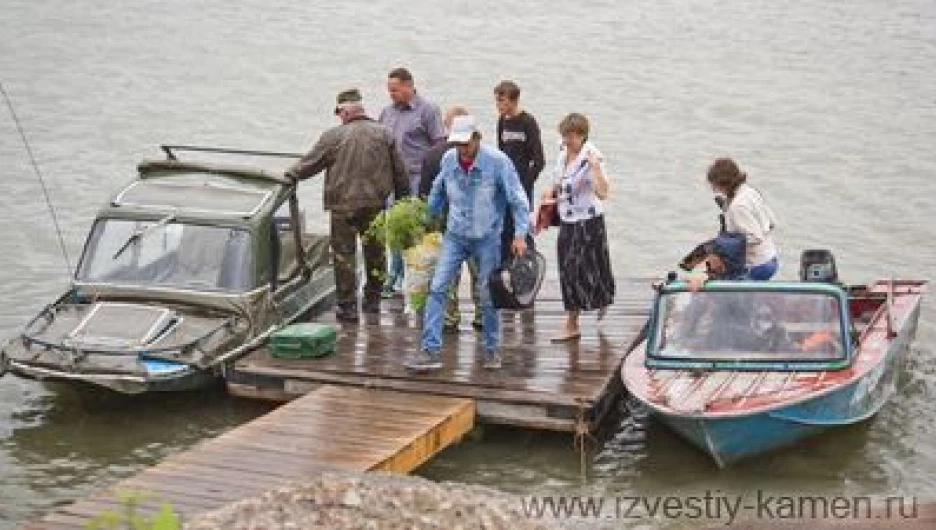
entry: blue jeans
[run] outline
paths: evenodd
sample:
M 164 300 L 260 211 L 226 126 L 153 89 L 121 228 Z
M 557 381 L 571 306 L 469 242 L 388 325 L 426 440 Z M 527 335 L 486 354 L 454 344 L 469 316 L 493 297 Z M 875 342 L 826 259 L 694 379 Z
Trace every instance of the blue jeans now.
M 775 257 L 770 260 L 759 265 L 750 268 L 748 275 L 751 280 L 760 281 L 766 281 L 771 279 L 776 273 L 778 269 L 778 259 Z
M 444 236 L 441 250 L 430 286 L 424 318 L 424 326 L 422 334 L 422 347 L 432 355 L 438 355 L 442 346 L 442 337 L 443 321 L 449 286 L 467 259 L 474 259 L 479 265 L 479 287 L 485 350 L 489 354 L 497 352 L 500 345 L 500 322 L 498 310 L 494 308 L 488 286 L 489 275 L 500 265 L 501 258 L 500 243 L 500 234 L 494 234 L 482 239 L 470 239 L 457 236 L 447 232 Z

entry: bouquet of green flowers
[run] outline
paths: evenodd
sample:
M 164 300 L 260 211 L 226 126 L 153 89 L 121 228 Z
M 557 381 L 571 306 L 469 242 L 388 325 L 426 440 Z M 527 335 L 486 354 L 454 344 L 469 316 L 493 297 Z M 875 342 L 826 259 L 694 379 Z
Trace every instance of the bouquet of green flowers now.
M 394 252 L 399 252 L 419 243 L 427 231 L 429 214 L 427 203 L 422 199 L 409 197 L 397 201 L 388 209 L 380 213 L 367 230 L 367 235 L 383 242 Z
M 409 305 L 416 312 L 420 312 L 424 309 L 435 264 L 441 249 L 442 238 L 438 226 L 430 220 L 427 202 L 418 198 L 405 198 L 394 203 L 392 207 L 378 215 L 367 231 L 367 235 L 384 242 L 391 251 L 403 252 L 406 265 L 406 277 L 404 283 L 404 289 L 409 299 Z

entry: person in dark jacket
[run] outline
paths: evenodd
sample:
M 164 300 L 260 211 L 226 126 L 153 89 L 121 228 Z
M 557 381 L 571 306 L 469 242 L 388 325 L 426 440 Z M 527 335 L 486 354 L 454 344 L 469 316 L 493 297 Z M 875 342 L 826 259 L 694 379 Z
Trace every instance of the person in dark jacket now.
M 386 127 L 368 117 L 363 106 L 360 92 L 355 88 L 339 93 L 335 115 L 341 120 L 341 124 L 324 132 L 309 153 L 285 173 L 294 180 L 302 180 L 326 170 L 324 186 L 324 208 L 330 212 L 331 222 L 330 238 L 335 262 L 336 291 L 338 306 L 337 318 L 341 321 L 356 322 L 358 318 L 356 279 L 356 255 L 357 241 L 360 236 L 364 256 L 367 280 L 364 289 L 363 312 L 379 313 L 380 295 L 386 264 L 383 244 L 365 236 L 365 232 L 383 208 L 392 193 L 397 199 L 409 195 L 410 182 L 393 133 Z
M 534 116 L 519 107 L 520 87 L 514 81 L 504 80 L 494 88 L 496 106 L 499 115 L 497 125 L 497 147 L 510 158 L 514 165 L 528 199 L 532 204 L 532 194 L 535 183 L 545 164 L 540 129 Z
M 423 198 L 427 198 L 431 190 L 434 181 L 440 171 L 441 161 L 445 153 L 457 144 L 448 141 L 444 141 L 437 144 L 428 150 L 420 167 L 419 196 Z M 454 117 L 468 115 L 467 109 L 460 105 L 454 105 L 446 110 L 443 116 L 443 127 L 447 134 L 451 127 Z
M 514 81 L 503 80 L 494 88 L 495 102 L 498 114 L 497 129 L 497 145 L 512 161 L 525 192 L 531 209 L 532 209 L 532 194 L 536 181 L 543 169 L 545 164 L 540 128 L 534 116 L 519 107 L 520 88 Z M 502 243 L 502 256 L 508 256 L 513 234 L 512 216 L 508 215 L 505 221 Z M 535 242 L 531 234 L 527 239 L 527 246 L 531 249 L 535 249 Z

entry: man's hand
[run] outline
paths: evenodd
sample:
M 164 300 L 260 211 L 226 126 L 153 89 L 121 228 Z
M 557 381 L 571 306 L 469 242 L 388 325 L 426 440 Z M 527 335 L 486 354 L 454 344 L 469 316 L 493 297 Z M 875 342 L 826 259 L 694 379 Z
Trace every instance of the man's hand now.
M 512 251 L 515 256 L 519 256 L 523 255 L 526 251 L 526 244 L 524 236 L 518 236 L 514 238 L 512 245 Z

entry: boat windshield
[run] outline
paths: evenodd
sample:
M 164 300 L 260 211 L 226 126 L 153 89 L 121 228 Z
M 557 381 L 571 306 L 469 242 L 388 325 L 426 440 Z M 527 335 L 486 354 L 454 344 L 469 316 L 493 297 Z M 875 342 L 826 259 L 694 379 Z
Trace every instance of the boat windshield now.
M 76 276 L 81 281 L 127 285 L 154 286 L 213 291 L 227 291 L 242 292 L 252 288 L 252 257 L 249 232 L 241 229 L 177 223 L 171 217 L 157 221 L 113 219 L 98 220 L 94 225 Z
M 791 362 L 840 360 L 846 356 L 846 335 L 839 298 L 828 293 L 816 292 L 748 291 L 710 291 L 692 292 L 680 291 L 661 294 L 657 311 L 657 327 L 649 353 L 651 357 L 691 361 L 748 361 Z

